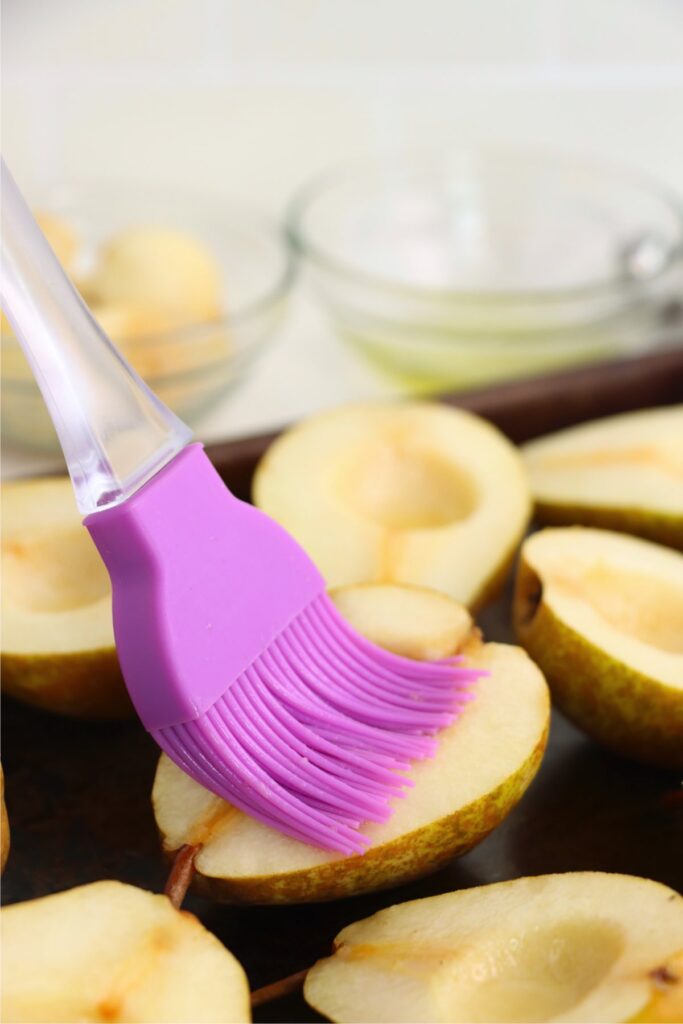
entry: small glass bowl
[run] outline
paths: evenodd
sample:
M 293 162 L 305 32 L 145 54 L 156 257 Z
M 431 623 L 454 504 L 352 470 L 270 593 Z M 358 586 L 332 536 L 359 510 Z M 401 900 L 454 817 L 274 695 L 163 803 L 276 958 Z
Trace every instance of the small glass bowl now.
M 427 153 L 398 152 L 381 158 L 368 158 L 317 177 L 295 196 L 287 217 L 288 235 L 337 327 L 346 338 L 413 388 L 464 387 L 642 350 L 661 342 L 682 286 L 683 210 L 678 200 L 659 187 L 609 167 L 513 149 L 456 150 Z
M 77 234 L 81 250 L 70 274 L 78 286 L 95 265 L 98 248 L 126 229 L 150 227 L 177 230 L 203 244 L 216 262 L 222 278 L 224 313 L 209 321 L 130 336 L 123 350 L 158 396 L 192 427 L 245 375 L 282 320 L 293 279 L 295 262 L 280 232 L 259 215 L 228 203 L 178 188 L 125 187 L 121 185 L 91 184 L 55 189 L 33 207 L 63 219 Z M 2 331 L 2 436 L 10 441 L 46 451 L 59 450 L 58 441 L 42 399 L 16 339 Z M 102 325 L 117 343 L 115 321 L 111 324 L 103 320 Z

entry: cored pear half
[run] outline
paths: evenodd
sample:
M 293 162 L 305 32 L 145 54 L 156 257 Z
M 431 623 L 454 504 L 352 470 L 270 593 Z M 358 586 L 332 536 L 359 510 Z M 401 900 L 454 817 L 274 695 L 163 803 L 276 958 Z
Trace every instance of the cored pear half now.
M 467 662 L 491 673 L 476 684 L 476 697 L 454 724 L 441 733 L 435 759 L 415 763 L 409 772 L 415 786 L 396 802 L 393 816 L 383 824 L 369 823 L 362 827 L 372 844 L 363 856 L 344 856 L 296 841 L 252 819 L 201 787 L 164 755 L 159 763 L 151 799 L 164 848 L 170 855 L 185 844 L 201 846 L 195 860 L 195 883 L 205 895 L 234 902 L 285 903 L 329 900 L 402 884 L 436 869 L 472 848 L 494 829 L 515 806 L 537 772 L 546 744 L 549 721 L 549 698 L 543 675 L 520 648 L 481 642 L 465 609 L 443 595 L 422 589 L 379 585 L 344 589 L 332 596 L 355 629 L 388 648 L 417 658 L 444 657 L 464 650 Z
M 638 538 L 602 530 L 576 527 L 547 529 L 528 538 L 522 546 L 514 600 L 514 619 L 519 640 L 544 672 L 559 708 L 595 739 L 621 754 L 664 767 L 683 769 L 683 554 Z
M 249 988 L 243 969 L 230 952 L 189 912 L 176 910 L 166 897 L 113 881 L 102 881 L 2 909 L 2 1020 L 14 1024 L 65 1022 L 121 1022 L 127 1024 L 186 1024 L 244 1022 L 251 1020 Z
M 441 591 L 474 609 L 498 593 L 531 514 L 529 485 L 520 455 L 498 430 L 484 420 L 464 411 L 436 404 L 409 402 L 349 406 L 317 415 L 287 431 L 272 444 L 257 468 L 253 486 L 254 502 L 285 527 L 310 554 L 331 588 L 363 582 L 392 582 L 424 586 Z
M 115 718 L 130 714 L 132 709 L 118 665 L 113 636 L 110 583 L 107 572 L 85 527 L 81 522 L 68 477 L 6 482 L 2 487 L 2 639 L 1 650 L 3 691 L 39 708 L 78 717 Z
M 334 956 L 317 963 L 308 974 L 303 992 L 310 1005 L 333 1021 L 437 1024 L 527 1024 L 531 1022 L 647 1022 L 683 1020 L 683 974 L 679 952 L 683 949 L 683 899 L 667 886 L 641 878 L 592 871 L 523 878 L 395 905 L 343 929 L 334 942 Z
M 682 405 L 614 416 L 561 431 L 527 444 L 523 450 L 536 505 L 536 517 L 542 524 L 559 525 L 579 524 L 613 529 L 635 534 L 683 550 L 683 409 Z

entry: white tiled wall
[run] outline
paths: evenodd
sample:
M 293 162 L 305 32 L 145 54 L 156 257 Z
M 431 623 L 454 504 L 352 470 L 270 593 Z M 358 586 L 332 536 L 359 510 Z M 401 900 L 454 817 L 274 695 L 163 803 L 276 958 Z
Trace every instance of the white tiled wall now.
M 246 193 L 274 209 L 312 168 L 374 144 L 402 140 L 509 140 L 606 153 L 650 168 L 675 184 L 683 183 L 683 0 L 3 0 L 3 145 L 23 179 L 39 183 L 56 175 L 120 175 L 178 180 L 189 176 L 224 191 Z
M 683 191 L 683 0 L 3 0 L 3 149 L 27 189 L 59 178 L 104 177 L 193 182 L 222 194 L 238 195 L 278 214 L 294 187 L 316 169 L 353 153 L 392 142 L 509 141 L 605 155 L 648 169 Z M 387 390 L 338 351 L 314 310 L 306 309 L 253 383 L 209 424 L 209 433 L 248 430 L 347 395 Z M 322 344 L 340 369 L 333 382 L 311 378 Z M 277 390 L 278 360 L 301 368 L 285 399 Z

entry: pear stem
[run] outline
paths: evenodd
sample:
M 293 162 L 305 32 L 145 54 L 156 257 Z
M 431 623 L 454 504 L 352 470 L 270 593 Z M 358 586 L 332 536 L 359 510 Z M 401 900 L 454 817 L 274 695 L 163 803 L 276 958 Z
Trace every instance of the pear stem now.
M 306 976 L 311 968 L 306 968 L 273 983 L 254 990 L 251 994 L 251 1004 L 252 1008 L 260 1006 L 300 990 L 303 986 Z
M 195 858 L 202 846 L 185 844 L 176 852 L 171 870 L 164 889 L 165 894 L 176 909 L 181 908 L 195 872 Z

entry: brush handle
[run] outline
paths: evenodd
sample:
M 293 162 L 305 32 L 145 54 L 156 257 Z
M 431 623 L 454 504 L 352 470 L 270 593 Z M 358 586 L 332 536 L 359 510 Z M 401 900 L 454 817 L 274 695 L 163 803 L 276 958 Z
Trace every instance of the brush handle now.
M 33 217 L 3 160 L 1 188 L 2 236 L 2 307 L 27 357 L 59 437 L 80 510 L 86 515 L 124 502 L 190 441 L 191 430 L 160 402 L 105 335 L 67 277 Z

